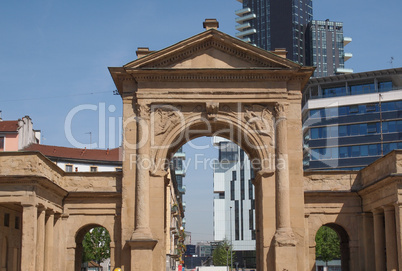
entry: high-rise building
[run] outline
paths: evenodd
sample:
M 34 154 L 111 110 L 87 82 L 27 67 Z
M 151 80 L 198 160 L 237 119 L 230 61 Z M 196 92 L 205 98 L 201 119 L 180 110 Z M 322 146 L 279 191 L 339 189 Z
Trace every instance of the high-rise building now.
M 344 46 L 353 40 L 349 37 L 344 37 L 343 30 L 343 22 L 334 22 L 327 20 L 323 21 L 313 20 L 310 25 L 308 34 L 309 38 L 307 40 L 311 41 L 307 55 L 311 62 L 307 64 L 316 67 L 314 74 L 314 77 L 323 77 L 338 74 L 352 73 L 353 69 L 345 69 L 344 62 L 348 60 L 352 57 L 352 54 L 344 52 Z
M 214 137 L 214 145 L 219 148 L 219 157 L 214 166 L 214 192 L 216 196 L 214 200 L 214 240 L 219 241 L 226 240 L 232 243 L 233 250 L 236 254 L 236 261 L 239 262 L 239 267 L 255 267 L 256 263 L 255 254 L 256 247 L 255 238 L 255 206 L 253 184 L 252 186 L 253 173 L 250 167 L 250 161 L 244 151 L 234 143 L 228 140 L 218 137 Z
M 312 0 L 283 0 L 279 1 L 271 0 L 237 0 L 243 4 L 243 8 L 235 12 L 238 17 L 236 19 L 236 29 L 240 31 L 235 35 L 244 41 L 248 42 L 261 48 L 272 51 L 278 48 L 285 48 L 288 52 L 287 57 L 296 62 L 305 65 L 309 63 L 306 57 L 306 34 L 308 31 L 308 24 L 313 20 Z
M 402 68 L 389 69 L 310 79 L 310 80 L 303 92 L 302 110 L 303 120 L 304 146 L 304 170 L 357 170 L 363 168 L 394 149 L 402 149 Z
M 269 0 L 237 0 L 243 4 L 243 8 L 234 12 L 237 16 L 236 21 L 237 37 L 244 41 L 269 51 L 273 51 L 278 48 L 284 48 L 287 52 L 287 58 L 304 65 L 317 67 L 314 77 L 350 73 L 354 71 L 350 69 L 345 69 L 344 62 L 353 56 L 352 54 L 344 52 L 344 46 L 352 40 L 343 36 L 343 24 L 339 22 L 332 22 L 328 20 L 322 21 L 313 20 L 313 15 L 312 0 L 283 0 L 279 1 Z

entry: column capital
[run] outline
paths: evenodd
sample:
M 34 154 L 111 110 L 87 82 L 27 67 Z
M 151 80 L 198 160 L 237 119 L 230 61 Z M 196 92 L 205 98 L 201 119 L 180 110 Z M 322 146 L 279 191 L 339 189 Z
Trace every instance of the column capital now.
M 286 108 L 288 104 L 289 103 L 278 103 L 280 102 L 276 103 L 274 108 L 275 113 L 275 117 L 278 119 L 286 119 Z
M 144 120 L 149 120 L 150 118 L 151 109 L 149 104 L 141 103 L 137 103 L 136 105 L 137 117 L 139 117 Z
M 385 211 L 381 208 L 377 208 L 372 210 L 373 215 L 383 215 L 383 211 Z
M 395 206 L 393 205 L 386 205 L 382 207 L 384 209 L 384 213 L 385 212 L 395 211 Z

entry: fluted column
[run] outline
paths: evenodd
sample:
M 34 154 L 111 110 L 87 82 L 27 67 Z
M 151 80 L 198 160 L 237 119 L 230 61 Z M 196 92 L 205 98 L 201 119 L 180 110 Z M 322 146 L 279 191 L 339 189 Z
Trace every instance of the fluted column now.
M 36 261 L 36 251 L 37 229 L 37 207 L 33 205 L 29 204 L 22 204 L 23 211 L 22 218 L 22 233 L 21 256 L 21 270 L 28 271 L 35 271 Z
M 54 245 L 54 212 L 50 209 L 47 213 L 46 225 L 45 226 L 46 231 L 45 234 L 45 269 L 43 270 L 52 270 L 53 268 L 53 261 L 54 253 L 53 255 Z
M 45 208 L 43 207 L 39 207 L 38 210 L 37 229 L 37 233 L 36 254 L 36 271 L 43 271 L 44 269 L 44 262 L 45 242 Z
M 394 206 L 384 206 L 385 228 L 386 250 L 386 255 L 387 271 L 394 271 L 398 270 L 397 247 L 396 233 L 395 218 L 395 210 Z
M 137 130 L 138 137 L 137 146 L 137 165 L 136 188 L 135 229 L 131 240 L 140 239 L 152 239 L 149 223 L 149 182 L 150 176 L 149 174 L 151 165 L 150 164 L 150 129 L 149 125 L 150 117 L 150 109 L 148 105 L 137 105 L 137 123 L 138 121 Z
M 286 240 L 287 243 L 294 239 L 290 221 L 290 202 L 289 179 L 288 157 L 287 138 L 287 119 L 285 111 L 285 105 L 278 103 L 275 108 L 276 114 L 276 132 L 275 136 L 276 144 L 275 154 L 276 164 L 276 226 L 277 224 L 276 237 L 277 242 Z M 294 241 L 290 242 L 294 245 Z
M 383 211 L 379 209 L 377 209 L 373 211 L 374 226 L 374 230 L 375 252 L 375 261 L 376 271 L 382 271 L 386 270 L 385 265 L 386 267 L 385 258 L 385 237 L 384 222 L 384 218 Z

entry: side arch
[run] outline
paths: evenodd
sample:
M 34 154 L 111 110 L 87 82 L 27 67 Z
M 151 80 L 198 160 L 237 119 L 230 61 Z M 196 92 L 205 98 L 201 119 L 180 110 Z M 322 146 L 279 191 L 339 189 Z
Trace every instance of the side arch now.
M 348 233 L 346 229 L 341 225 L 337 223 L 333 222 L 327 222 L 329 223 L 324 223 L 320 226 L 314 229 L 312 233 L 313 233 L 314 239 L 317 234 L 318 230 L 322 227 L 325 226 L 335 231 L 337 234 L 340 240 L 341 262 L 341 270 L 344 271 L 350 271 L 350 238 Z
M 81 270 L 81 266 L 83 253 L 83 247 L 82 243 L 86 234 L 92 229 L 95 228 L 100 227 L 104 228 L 108 231 L 110 238 L 110 244 L 114 242 L 112 238 L 113 234 L 112 233 L 106 226 L 96 223 L 90 223 L 82 226 L 77 230 L 74 237 L 75 243 L 75 260 L 74 269 L 75 271 L 79 271 Z M 110 254 L 112 258 L 112 251 L 110 251 Z

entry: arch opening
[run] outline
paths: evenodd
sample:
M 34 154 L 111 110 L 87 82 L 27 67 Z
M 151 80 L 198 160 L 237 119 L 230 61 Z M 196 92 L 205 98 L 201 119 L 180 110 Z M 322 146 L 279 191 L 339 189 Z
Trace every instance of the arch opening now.
M 197 137 L 180 147 L 173 157 L 172 179 L 178 177 L 179 191 L 185 192 L 178 197 L 182 200 L 185 211 L 182 225 L 185 232 L 190 231 L 192 243 L 184 244 L 187 249 L 180 258 L 187 268 L 193 268 L 197 265 L 205 265 L 212 264 L 216 266 L 230 264 L 234 267 L 245 268 L 256 268 L 256 222 L 254 187 L 253 182 L 254 172 L 251 168 L 247 153 L 236 144 L 222 137 Z M 233 253 L 224 253 L 219 261 L 214 256 L 214 252 L 224 242 L 229 243 L 233 249 Z M 166 216 L 165 226 L 173 228 L 174 233 L 177 237 L 178 244 L 182 241 L 179 229 L 174 229 L 176 222 L 171 223 L 173 218 Z M 205 236 L 202 228 L 196 223 L 208 223 L 212 225 L 205 225 L 205 229 L 209 229 L 209 239 L 203 240 L 211 242 L 202 244 L 200 235 Z M 196 252 L 196 246 L 199 250 L 197 262 L 190 256 Z M 180 175 L 181 170 L 186 172 L 185 183 Z M 171 255 L 167 255 L 167 262 L 172 266 Z M 171 246 L 168 241 L 173 240 L 171 236 L 167 236 L 167 247 Z M 189 189 L 179 189 L 184 182 Z M 210 217 L 205 216 L 208 208 Z M 211 185 L 213 189 L 212 194 L 210 189 Z M 166 195 L 171 194 L 167 190 Z M 180 173 L 175 175 L 175 171 Z
M 315 240 L 316 242 L 316 267 L 318 271 L 328 271 L 335 270 L 349 271 L 350 254 L 349 243 L 349 237 L 345 229 L 341 226 L 337 224 L 333 223 L 329 223 L 320 227 L 316 234 Z
M 104 270 L 101 268 L 109 268 L 110 264 L 110 258 L 111 254 L 110 247 L 111 240 L 109 232 L 106 228 L 100 225 L 96 224 L 91 224 L 83 227 L 77 232 L 75 239 L 76 244 L 75 255 L 75 271 L 98 270 Z

